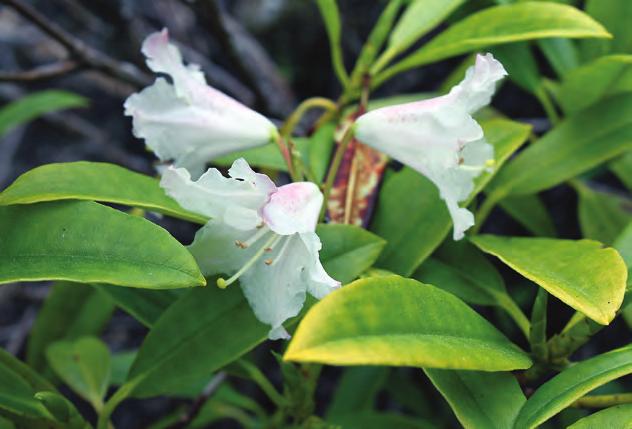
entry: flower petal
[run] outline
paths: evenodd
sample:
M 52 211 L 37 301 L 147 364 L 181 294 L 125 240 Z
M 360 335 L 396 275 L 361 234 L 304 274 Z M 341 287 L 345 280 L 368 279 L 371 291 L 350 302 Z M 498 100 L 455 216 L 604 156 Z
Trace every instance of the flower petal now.
M 195 178 L 204 171 L 205 164 L 214 158 L 228 153 L 266 144 L 277 134 L 276 128 L 268 119 L 226 95 L 207 85 L 198 65 L 184 65 L 179 50 L 169 42 L 167 30 L 148 36 L 143 45 L 143 52 L 147 57 L 147 64 L 153 71 L 170 75 L 174 85 L 159 77 L 154 84 L 140 92 L 132 95 L 125 102 L 125 114 L 133 117 L 134 136 L 145 139 L 148 147 L 153 150 L 162 161 L 173 160 L 177 167 L 187 168 Z
M 470 115 L 490 102 L 497 81 L 506 75 L 504 67 L 490 55 L 477 56 L 476 64 L 468 70 L 463 81 L 452 89 L 447 95 L 427 100 L 373 110 L 360 117 L 356 123 L 356 137 L 364 143 L 383 152 L 424 175 L 436 185 L 449 210 L 454 226 L 453 236 L 455 240 L 462 238 L 464 231 L 474 224 L 473 215 L 466 209 L 459 207 L 458 203 L 467 200 L 474 187 L 473 180 L 486 169 L 488 161 L 493 160 L 493 148 L 485 141 L 482 128 Z
M 240 158 L 234 162 L 229 171 L 230 178 L 225 177 L 216 169 L 210 169 L 196 181 L 192 181 L 189 173 L 186 169 L 170 167 L 163 172 L 161 185 L 169 195 L 177 201 L 183 208 L 220 221 L 232 227 L 242 230 L 251 230 L 262 223 L 261 209 L 269 201 L 270 197 L 277 189 L 273 182 L 264 174 L 255 173 L 249 166 L 246 161 Z
M 241 287 L 257 318 L 272 327 L 269 335 L 270 339 L 283 338 L 282 324 L 286 320 L 299 314 L 304 303 L 307 291 L 320 298 L 333 289 L 326 290 L 324 281 L 328 281 L 335 286 L 340 285 L 325 274 L 328 280 L 324 280 L 317 267 L 322 268 L 318 259 L 318 251 L 307 246 L 301 234 L 282 237 L 270 253 L 266 255 L 241 276 L 240 281 Z
M 263 216 L 266 223 L 275 233 L 282 235 L 290 235 L 296 233 L 311 232 L 315 231 L 316 226 L 323 202 L 323 196 L 318 187 L 314 183 L 308 182 L 295 182 L 279 187 L 277 192 L 271 195 L 270 201 L 263 209 Z

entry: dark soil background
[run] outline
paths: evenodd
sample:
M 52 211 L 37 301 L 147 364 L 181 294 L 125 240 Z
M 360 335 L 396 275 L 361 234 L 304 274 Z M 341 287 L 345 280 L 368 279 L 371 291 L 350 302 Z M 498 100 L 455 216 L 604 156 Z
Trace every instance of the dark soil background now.
M 32 0 L 27 3 L 82 41 L 118 60 L 134 64 L 151 81 L 140 54 L 141 41 L 151 32 L 167 27 L 173 40 L 181 46 L 186 60 L 201 64 L 210 84 L 274 119 L 282 120 L 300 100 L 312 96 L 338 97 L 340 88 L 331 69 L 327 37 L 317 9 L 310 0 L 238 0 L 189 2 L 182 0 Z M 131 120 L 123 115 L 122 101 L 139 87 L 101 72 L 88 68 L 65 76 L 29 82 L 0 82 L 0 106 L 35 91 L 53 88 L 71 90 L 91 100 L 88 108 L 52 114 L 15 130 L 0 140 L 0 190 L 26 171 L 46 163 L 85 160 L 112 162 L 143 173 L 154 174 L 154 158 L 131 133 Z M 67 51 L 61 45 L 0 2 L 0 72 L 17 72 L 56 62 L 67 57 Z M 22 357 L 29 330 L 47 293 L 48 285 L 40 283 L 0 286 L 0 346 Z M 344 51 L 349 69 L 385 2 L 364 0 L 339 0 L 344 23 Z M 435 90 L 459 62 L 458 58 L 403 74 L 380 89 L 374 97 Z M 494 98 L 494 106 L 513 119 L 533 123 L 540 134 L 548 128 L 543 112 L 534 98 L 508 81 Z M 126 402 L 114 416 L 118 428 L 144 427 L 175 408 L 182 401 L 159 399 Z M 578 238 L 575 193 L 565 185 L 543 193 L 543 197 L 552 212 L 561 237 Z M 128 315 L 118 311 L 102 336 L 114 351 L 129 350 L 141 343 L 146 330 Z M 393 376 L 419 379 L 420 394 L 429 399 L 424 406 L 429 412 L 451 416 L 447 407 L 418 370 L 396 369 Z M 485 227 L 488 232 L 523 235 L 526 231 L 497 209 Z M 322 375 L 318 391 L 318 410 L 322 412 L 334 389 L 341 370 L 327 367 Z M 265 344 L 255 351 L 258 361 L 278 386 L 281 381 L 278 366 L 269 352 L 280 344 Z M 610 349 L 622 343 L 628 332 L 620 321 L 596 338 Z M 193 226 L 162 218 L 161 223 L 187 244 L 194 234 Z M 554 301 L 551 305 L 551 331 L 559 328 L 571 311 Z M 384 391 L 378 398 L 379 408 L 407 410 Z M 241 391 L 269 405 L 252 384 L 237 382 Z M 514 292 L 529 301 L 536 288 L 526 286 Z M 502 316 L 488 309 L 480 309 L 483 314 L 502 324 Z M 614 178 L 606 175 L 606 182 L 618 186 Z M 230 423 L 221 423 L 212 427 L 237 427 Z M 445 427 L 457 427 L 455 421 Z

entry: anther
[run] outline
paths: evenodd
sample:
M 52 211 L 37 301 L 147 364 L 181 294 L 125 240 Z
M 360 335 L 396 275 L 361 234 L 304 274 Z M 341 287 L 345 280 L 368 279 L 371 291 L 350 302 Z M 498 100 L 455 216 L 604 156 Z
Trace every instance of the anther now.
M 268 259 L 264 260 L 264 263 L 267 265 L 271 265 L 273 262 L 273 260 L 271 259 Z

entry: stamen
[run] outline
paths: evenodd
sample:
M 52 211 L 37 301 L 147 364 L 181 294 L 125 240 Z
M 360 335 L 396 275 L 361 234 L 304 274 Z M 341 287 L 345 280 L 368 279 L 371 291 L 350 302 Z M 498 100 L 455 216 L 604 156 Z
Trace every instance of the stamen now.
M 291 237 L 285 237 L 285 239 L 281 248 L 278 253 L 275 257 L 275 260 L 279 260 L 282 257 L 286 250 L 288 246 L 291 239 Z M 273 259 L 269 259 L 270 263 L 271 264 L 267 264 L 267 261 L 266 263 L 267 265 L 271 265 L 274 261 Z
M 234 275 L 227 279 L 222 278 L 218 278 L 216 283 L 219 288 L 224 289 L 234 282 L 245 272 L 256 263 L 259 258 L 264 254 L 266 248 L 273 248 L 278 242 L 281 238 L 281 235 L 273 234 L 255 254 L 237 271 Z M 258 232 L 251 239 L 258 235 Z M 247 241 L 245 244 L 250 245 Z M 253 240 L 251 244 L 257 240 Z M 257 237 L 258 240 L 261 237 Z
M 270 231 L 271 230 L 267 227 L 263 228 L 264 227 L 260 228 L 259 228 L 257 232 L 242 244 L 246 247 L 242 248 L 247 248 L 255 243 Z
M 272 259 L 267 259 L 263 261 L 265 262 L 264 263 L 267 265 L 271 265 L 273 261 Z

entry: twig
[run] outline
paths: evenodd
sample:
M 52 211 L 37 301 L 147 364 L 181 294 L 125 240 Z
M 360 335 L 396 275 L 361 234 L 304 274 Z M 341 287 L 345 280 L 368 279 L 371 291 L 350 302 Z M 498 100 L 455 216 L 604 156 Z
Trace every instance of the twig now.
M 21 82 L 34 81 L 58 77 L 72 72 L 77 70 L 81 67 L 76 61 L 70 60 L 65 60 L 37 67 L 30 70 L 13 72 L 0 72 L 0 81 L 7 82 Z
M 220 372 L 214 376 L 206 386 L 202 392 L 195 400 L 187 412 L 176 422 L 166 428 L 167 429 L 182 429 L 187 427 L 197 416 L 206 402 L 215 392 L 219 388 L 226 378 L 226 373 Z
M 87 45 L 83 42 L 69 33 L 27 4 L 21 0 L 0 0 L 0 3 L 4 3 L 12 8 L 66 48 L 74 59 L 79 63 L 102 72 L 139 87 L 145 86 L 152 81 L 150 77 L 131 63 L 121 62 Z

